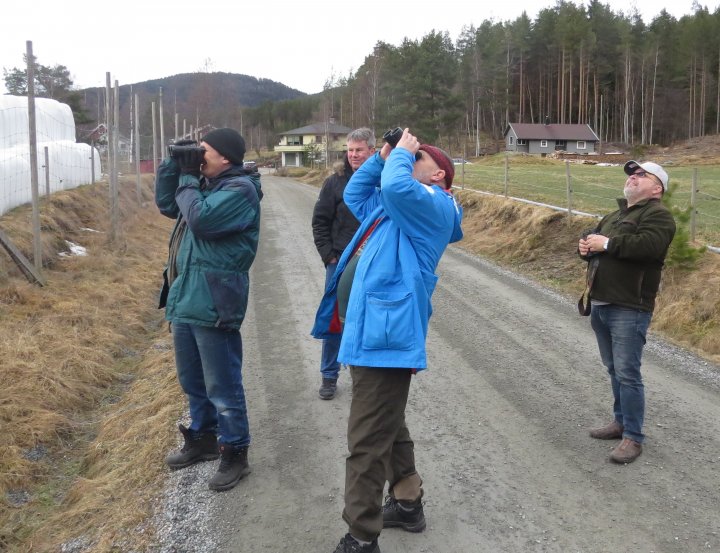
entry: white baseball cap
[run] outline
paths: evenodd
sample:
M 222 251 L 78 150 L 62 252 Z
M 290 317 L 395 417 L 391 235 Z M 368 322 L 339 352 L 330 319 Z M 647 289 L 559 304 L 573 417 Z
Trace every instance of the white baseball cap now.
M 640 163 L 631 159 L 624 166 L 624 171 L 628 176 L 633 174 L 638 168 L 642 168 L 645 171 L 657 177 L 662 183 L 664 191 L 667 191 L 668 187 L 669 177 L 665 170 L 659 165 L 653 162 L 648 162 Z

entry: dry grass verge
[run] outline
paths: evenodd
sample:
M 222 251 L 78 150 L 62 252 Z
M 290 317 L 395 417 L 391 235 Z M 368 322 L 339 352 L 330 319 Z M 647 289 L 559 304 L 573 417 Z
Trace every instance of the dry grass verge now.
M 169 420 L 177 419 L 183 405 L 176 383 L 167 330 L 155 305 L 171 221 L 159 216 L 152 200 L 151 178 L 143 183 L 144 206 L 137 206 L 133 177 L 121 182 L 121 217 L 123 227 L 119 240 L 111 246 L 107 241 L 107 185 L 88 186 L 54 195 L 41 206 L 46 287 L 40 288 L 27 283 L 6 255 L 0 256 L 0 354 L 3 360 L 0 417 L 4 431 L 0 435 L 0 551 L 57 551 L 61 542 L 74 538 L 88 546 L 84 551 L 108 551 L 122 539 L 127 543 L 146 540 L 145 536 L 128 533 L 151 514 L 151 503 L 163 469 L 161 459 L 174 436 Z M 20 208 L 2 217 L 2 228 L 28 257 L 32 249 L 30 208 Z M 87 247 L 88 256 L 59 258 L 58 252 L 67 250 L 66 239 Z

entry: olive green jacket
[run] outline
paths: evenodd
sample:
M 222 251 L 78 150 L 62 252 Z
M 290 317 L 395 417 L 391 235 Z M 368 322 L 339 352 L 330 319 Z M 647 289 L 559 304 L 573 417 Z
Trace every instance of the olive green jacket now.
M 675 233 L 676 227 L 672 214 L 659 199 L 651 199 L 643 201 L 628 208 L 627 199 L 618 199 L 619 209 L 603 218 L 595 229 L 593 233 L 608 236 L 607 251 L 582 257 L 589 262 L 588 273 L 591 277 L 590 298 L 596 302 L 604 302 L 650 312 L 654 311 L 655 301 L 661 278 L 661 273 L 666 255 Z

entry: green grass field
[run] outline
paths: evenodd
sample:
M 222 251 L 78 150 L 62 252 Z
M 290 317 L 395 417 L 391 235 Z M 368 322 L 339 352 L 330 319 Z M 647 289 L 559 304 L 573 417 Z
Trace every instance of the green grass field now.
M 507 190 L 505 190 L 505 154 L 500 154 L 477 160 L 464 166 L 456 165 L 455 185 L 468 188 L 517 197 L 566 208 L 568 204 L 566 163 L 560 160 L 532 158 L 527 156 L 509 156 Z M 670 176 L 671 204 L 686 209 L 690 204 L 693 173 L 697 168 L 696 219 L 696 241 L 720 247 L 720 166 L 706 165 L 696 167 L 668 165 L 664 167 Z M 572 191 L 571 202 L 573 210 L 602 215 L 617 208 L 616 198 L 622 197 L 622 191 L 626 177 L 621 166 L 604 166 L 569 163 L 570 185 Z

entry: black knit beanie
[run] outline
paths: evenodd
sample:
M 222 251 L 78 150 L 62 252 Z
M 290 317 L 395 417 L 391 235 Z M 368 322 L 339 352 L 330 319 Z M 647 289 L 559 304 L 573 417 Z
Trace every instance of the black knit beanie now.
M 245 150 L 245 142 L 242 136 L 235 130 L 228 128 L 220 128 L 211 131 L 202 138 L 201 140 L 213 147 L 220 154 L 235 165 L 243 165 Z

